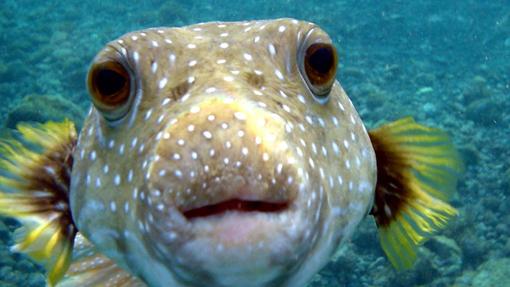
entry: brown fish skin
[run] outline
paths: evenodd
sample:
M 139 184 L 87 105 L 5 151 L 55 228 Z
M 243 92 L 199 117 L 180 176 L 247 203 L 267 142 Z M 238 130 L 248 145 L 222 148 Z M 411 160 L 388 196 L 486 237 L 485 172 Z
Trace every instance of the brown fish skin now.
M 78 228 L 99 250 L 151 286 L 302 286 L 326 263 L 342 241 L 348 238 L 372 205 L 376 175 L 375 156 L 365 128 L 352 104 L 338 82 L 334 83 L 327 100 L 317 98 L 311 91 L 302 67 L 304 49 L 313 42 L 331 43 L 329 36 L 314 24 L 290 19 L 268 21 L 206 23 L 180 28 L 157 28 L 130 33 L 107 45 L 96 57 L 92 65 L 114 59 L 123 64 L 130 73 L 132 95 L 127 104 L 114 111 L 105 111 L 93 106 L 86 120 L 75 151 L 71 187 L 71 205 L 73 217 Z M 222 203 L 229 200 L 252 201 L 282 206 L 280 210 L 270 212 L 233 210 L 218 214 L 193 218 L 184 217 L 187 211 Z M 114 122 L 107 120 L 108 116 L 120 118 Z

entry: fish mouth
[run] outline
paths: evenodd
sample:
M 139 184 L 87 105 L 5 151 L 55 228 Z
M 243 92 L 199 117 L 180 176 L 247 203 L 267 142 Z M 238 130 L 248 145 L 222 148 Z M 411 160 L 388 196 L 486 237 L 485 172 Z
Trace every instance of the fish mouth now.
M 267 213 L 279 213 L 288 210 L 290 203 L 289 201 L 272 202 L 257 200 L 245 200 L 237 198 L 231 199 L 212 204 L 202 206 L 181 211 L 181 212 L 187 220 L 191 221 L 198 218 L 205 218 L 213 216 L 221 215 L 228 212 L 248 213 L 252 212 Z
M 291 218 L 295 218 L 301 201 L 296 188 L 282 189 L 277 192 L 267 186 L 256 185 L 254 181 L 250 184 L 237 186 L 230 181 L 230 189 L 224 185 L 216 191 L 215 196 L 206 199 L 182 202 L 176 205 L 176 209 L 184 220 L 185 226 L 196 241 L 212 246 L 221 246 L 225 249 L 238 250 L 250 245 L 256 245 L 262 242 L 270 242 L 279 234 L 285 234 Z
M 264 184 L 254 178 L 247 178 L 237 175 L 234 179 L 228 178 L 223 182 L 214 180 L 206 181 L 208 185 L 211 189 L 205 192 L 191 188 L 189 200 L 184 200 L 176 203 L 177 209 L 186 220 L 190 223 L 208 221 L 212 223 L 227 217 L 231 218 L 240 217 L 246 218 L 266 215 L 268 219 L 275 215 L 281 214 L 292 211 L 295 202 L 298 197 L 297 187 L 283 186 L 282 179 L 275 179 L 275 184 Z

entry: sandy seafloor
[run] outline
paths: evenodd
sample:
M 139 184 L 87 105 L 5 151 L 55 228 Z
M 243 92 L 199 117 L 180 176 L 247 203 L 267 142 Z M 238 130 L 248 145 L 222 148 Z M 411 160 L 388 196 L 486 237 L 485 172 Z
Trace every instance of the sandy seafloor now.
M 95 54 L 104 44 L 128 31 L 155 26 L 178 26 L 213 20 L 237 20 L 291 17 L 316 22 L 329 33 L 338 49 L 340 58 L 339 80 L 353 101 L 368 128 L 407 115 L 413 115 L 418 121 L 446 129 L 452 136 L 465 161 L 466 169 L 453 202 L 461 213 L 445 231 L 423 246 L 416 268 L 405 272 L 394 271 L 380 249 L 373 220 L 365 220 L 341 255 L 333 260 L 309 285 L 316 286 L 510 286 L 510 140 L 510 2 L 506 1 L 304 1 L 89 1 L 85 0 L 51 1 L 3 0 L 0 4 L 0 125 L 11 128 L 20 120 L 35 120 L 56 119 L 66 116 L 81 121 L 89 104 L 84 81 L 88 65 Z M 0 220 L 0 286 L 44 286 L 43 271 L 24 256 L 9 252 L 8 245 L 12 243 L 11 233 L 18 225 L 11 219 Z

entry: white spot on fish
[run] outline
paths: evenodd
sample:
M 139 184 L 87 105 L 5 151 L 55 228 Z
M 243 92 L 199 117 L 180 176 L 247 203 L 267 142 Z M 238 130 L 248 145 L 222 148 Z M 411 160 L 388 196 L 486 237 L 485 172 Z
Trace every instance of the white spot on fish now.
M 203 134 L 203 136 L 207 139 L 212 139 L 212 133 L 209 131 L 205 130 L 202 134 Z
M 208 93 L 213 93 L 217 90 L 216 89 L 215 87 L 210 87 L 206 89 L 205 92 Z
M 274 71 L 276 76 L 279 78 L 277 79 L 284 80 L 284 76 L 283 75 L 279 69 L 275 69 L 275 71 Z
M 117 186 L 119 186 L 121 182 L 121 178 L 119 174 L 116 174 L 114 178 L 114 184 Z
M 190 110 L 190 112 L 195 114 L 199 112 L 200 112 L 200 107 L 198 106 L 192 106 Z
M 275 46 L 271 43 L 269 44 L 268 45 L 268 50 L 270 54 L 270 55 L 274 57 L 276 54 L 276 50 Z
M 110 210 L 113 212 L 117 211 L 116 210 L 116 205 L 115 201 L 111 201 L 110 204 Z
M 237 120 L 241 120 L 242 121 L 246 120 L 246 115 L 244 113 L 240 112 L 236 112 L 235 111 L 234 116 Z
M 249 54 L 248 53 L 244 53 L 243 55 L 244 59 L 248 61 L 252 61 L 253 57 Z

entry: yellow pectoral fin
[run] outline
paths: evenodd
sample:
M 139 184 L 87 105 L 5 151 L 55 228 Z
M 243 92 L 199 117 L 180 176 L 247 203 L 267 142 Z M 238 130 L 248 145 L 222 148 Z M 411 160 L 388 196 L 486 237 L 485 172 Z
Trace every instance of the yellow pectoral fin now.
M 377 183 L 374 204 L 371 214 L 375 217 L 378 227 L 382 247 L 390 261 L 398 269 L 410 268 L 416 259 L 417 248 L 438 229 L 443 228 L 451 217 L 457 214 L 455 209 L 445 202 L 455 190 L 458 178 L 463 168 L 459 157 L 448 136 L 442 131 L 417 124 L 412 118 L 404 118 L 377 128 L 369 133 L 376 154 L 377 164 Z
M 27 254 L 44 265 L 48 273 L 48 283 L 53 286 L 61 279 L 70 263 L 74 239 L 77 231 L 70 214 L 69 203 L 69 178 L 62 176 L 72 169 L 71 162 L 72 152 L 76 143 L 76 132 L 73 125 L 69 120 L 61 123 L 50 122 L 45 124 L 32 126 L 24 124 L 18 125 L 18 130 L 22 137 L 20 140 L 12 139 L 0 140 L 0 170 L 2 174 L 0 178 L 0 214 L 18 219 L 23 225 L 16 233 L 16 244 L 13 249 Z

